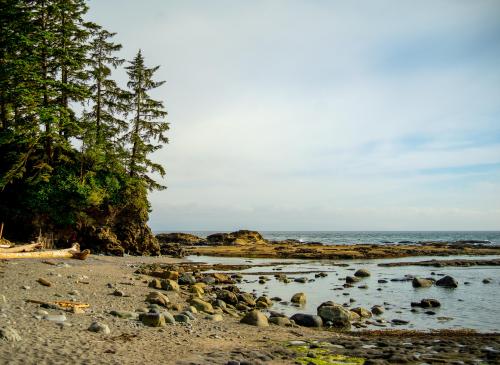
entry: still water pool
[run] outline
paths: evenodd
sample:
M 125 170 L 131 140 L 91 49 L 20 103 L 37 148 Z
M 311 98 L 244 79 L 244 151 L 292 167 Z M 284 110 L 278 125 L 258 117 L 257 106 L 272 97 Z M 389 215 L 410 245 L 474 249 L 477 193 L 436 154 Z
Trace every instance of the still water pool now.
M 341 304 L 350 302 L 350 297 L 356 301 L 350 307 L 360 306 L 369 309 L 374 305 L 384 305 L 386 312 L 377 318 L 382 318 L 389 322 L 393 319 L 407 320 L 410 324 L 396 328 L 417 329 L 469 328 L 484 332 L 500 331 L 500 266 L 445 267 L 441 268 L 419 266 L 381 267 L 380 263 L 429 260 L 437 257 L 417 257 L 393 259 L 332 261 L 326 260 L 316 260 L 255 259 L 194 256 L 187 259 L 199 262 L 233 264 L 272 264 L 272 266 L 250 268 L 238 272 L 244 275 L 244 281 L 238 285 L 241 290 L 271 297 L 279 297 L 288 302 L 294 293 L 302 292 L 306 294 L 307 302 L 303 307 L 298 308 L 289 304 L 275 303 L 271 309 L 290 315 L 301 313 L 316 314 L 316 308 L 323 302 L 330 300 Z M 427 288 L 413 288 L 411 281 L 391 281 L 391 279 L 401 279 L 406 275 L 439 279 L 444 275 L 450 275 L 459 282 L 458 288 L 452 289 L 434 286 Z M 436 315 L 424 314 L 428 309 L 416 308 L 417 312 L 411 312 L 410 302 L 418 302 L 425 298 L 432 298 L 441 301 L 441 308 L 432 308 Z M 366 268 L 371 272 L 371 276 L 362 280 L 351 288 L 342 288 L 347 275 L 353 276 L 355 269 Z M 275 279 L 273 274 L 286 273 L 292 282 L 286 284 Z M 258 284 L 258 273 L 264 273 L 271 279 L 264 284 Z M 486 257 L 452 256 L 438 259 L 484 259 Z M 311 281 L 304 283 L 294 282 L 293 278 L 304 277 Z M 322 278 L 315 278 L 316 272 L 325 272 L 329 276 Z M 493 279 L 488 285 L 482 282 L 483 278 Z M 387 283 L 379 284 L 378 279 L 387 279 Z M 347 268 L 338 266 L 337 263 L 348 264 Z M 366 289 L 357 288 L 361 285 L 367 285 Z M 387 328 L 392 328 L 393 324 L 387 323 Z M 489 256 L 486 258 L 499 258 L 499 256 Z

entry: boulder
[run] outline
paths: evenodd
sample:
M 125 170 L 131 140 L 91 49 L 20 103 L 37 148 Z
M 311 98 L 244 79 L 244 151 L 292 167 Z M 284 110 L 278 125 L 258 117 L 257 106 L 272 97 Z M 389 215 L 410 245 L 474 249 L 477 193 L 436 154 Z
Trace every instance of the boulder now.
M 218 233 L 210 235 L 207 238 L 208 243 L 214 245 L 239 245 L 262 244 L 266 244 L 267 242 L 262 236 L 259 232 L 246 230 L 239 230 L 239 231 L 228 233 Z
M 169 298 L 160 292 L 155 291 L 149 293 L 146 299 L 146 302 L 153 304 L 157 304 L 164 307 L 167 307 L 170 302 Z
M 377 305 L 375 305 L 371 308 L 371 312 L 375 315 L 380 315 L 384 313 L 385 312 L 385 308 L 383 306 Z
M 301 292 L 299 293 L 297 293 L 292 296 L 291 301 L 293 303 L 304 304 L 306 301 L 306 297 L 305 293 Z
M 238 302 L 238 296 L 234 293 L 227 290 L 219 290 L 216 295 L 217 295 L 217 299 L 219 299 L 229 304 L 236 305 Z
M 300 326 L 309 327 L 321 327 L 323 326 L 323 322 L 321 317 L 316 315 L 306 314 L 300 313 L 296 313 L 291 317 L 289 318 L 293 321 L 298 325 Z
M 206 243 L 206 240 L 195 235 L 186 233 L 162 233 L 156 235 L 156 238 L 160 244 L 160 248 L 163 244 L 176 243 L 182 245 L 189 246 L 198 245 L 202 245 Z
M 346 276 L 345 281 L 349 284 L 353 284 L 359 282 L 360 280 L 359 278 L 351 276 Z
M 150 272 L 146 272 L 147 275 L 152 276 L 158 278 L 172 280 L 177 281 L 179 278 L 179 274 L 177 271 L 161 270 L 155 270 Z
M 354 275 L 357 277 L 369 277 L 371 275 L 369 271 L 367 269 L 363 268 L 360 268 L 362 269 L 357 270 Z
M 290 319 L 286 317 L 283 317 L 280 316 L 276 317 L 270 317 L 268 322 L 279 326 L 287 327 L 292 326 L 292 323 Z
M 214 313 L 214 311 L 213 306 L 209 303 L 199 298 L 192 298 L 190 301 L 190 305 L 191 305 L 197 309 L 198 311 L 202 311 L 206 312 L 210 314 Z
M 418 278 L 414 278 L 412 281 L 412 286 L 415 288 L 423 288 L 430 287 L 433 285 L 433 281 L 428 279 Z
M 152 327 L 164 327 L 166 324 L 165 318 L 163 314 L 159 313 L 141 313 L 139 317 L 142 323 L 147 326 Z
M 195 277 L 192 274 L 188 273 L 182 273 L 178 278 L 178 283 L 181 285 L 192 285 L 196 283 L 197 281 Z
M 366 309 L 361 307 L 357 307 L 350 310 L 355 313 L 356 313 L 362 318 L 370 318 L 372 317 L 372 313 Z
M 449 276 L 444 276 L 444 277 L 436 281 L 436 286 L 438 286 L 450 288 L 454 288 L 458 287 L 458 282 L 453 277 Z
M 180 289 L 179 285 L 176 281 L 167 279 L 161 281 L 161 287 L 163 290 L 170 291 L 180 291 Z
M 238 295 L 238 299 L 240 302 L 244 302 L 246 305 L 250 306 L 254 306 L 256 305 L 256 301 L 253 295 L 249 293 L 241 293 Z
M 257 310 L 253 310 L 249 312 L 241 319 L 241 321 L 239 322 L 246 324 L 261 327 L 265 327 L 269 326 L 268 320 L 266 316 L 261 312 Z
M 161 289 L 161 281 L 158 279 L 153 279 L 148 283 L 148 287 L 156 289 Z
M 325 302 L 320 305 L 317 309 L 318 316 L 320 316 L 325 322 L 327 321 L 331 322 L 333 327 L 344 329 L 350 329 L 351 326 L 350 321 L 350 316 L 349 311 L 345 309 L 342 305 L 331 302 Z

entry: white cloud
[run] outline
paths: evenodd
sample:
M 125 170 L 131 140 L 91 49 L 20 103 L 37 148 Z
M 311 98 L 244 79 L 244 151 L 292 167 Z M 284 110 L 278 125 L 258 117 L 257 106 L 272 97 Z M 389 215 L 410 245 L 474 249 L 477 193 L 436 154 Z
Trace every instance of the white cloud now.
M 324 2 L 320 1 L 190 2 L 148 1 L 148 6 L 132 1 L 91 1 L 91 16 L 117 33 L 128 58 L 141 46 L 149 64 L 162 64 L 158 77 L 167 80 L 167 86 L 154 95 L 166 100 L 171 123 L 170 145 L 155 156 L 166 165 L 168 190 L 153 194 L 152 226 L 156 229 L 230 229 L 244 227 L 274 229 L 500 229 L 500 189 L 497 170 L 467 171 L 466 166 L 500 163 L 500 138 L 490 138 L 499 132 L 500 71 L 492 60 L 500 54 L 499 44 L 491 37 L 481 38 L 490 31 L 499 31 L 496 20 L 500 14 L 500 7 L 496 1 L 432 1 Z M 478 44 L 483 46 L 482 52 L 473 53 Z M 112 7 L 115 21 L 108 17 Z M 482 136 L 490 136 L 487 144 Z

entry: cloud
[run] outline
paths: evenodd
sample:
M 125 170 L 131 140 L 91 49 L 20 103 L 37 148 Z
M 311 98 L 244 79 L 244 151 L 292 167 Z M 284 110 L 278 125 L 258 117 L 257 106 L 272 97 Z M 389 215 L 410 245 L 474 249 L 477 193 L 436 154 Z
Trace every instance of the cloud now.
M 157 76 L 168 84 L 154 95 L 165 100 L 169 110 L 171 144 L 154 156 L 167 166 L 167 191 L 153 193 L 151 223 L 155 230 L 256 228 L 265 229 L 500 229 L 500 124 L 500 68 L 496 65 L 500 52 L 500 28 L 497 21 L 500 11 L 498 1 L 428 1 L 328 2 L 324 1 L 182 2 L 148 1 L 148 7 L 133 1 L 90 1 L 90 17 L 116 32 L 124 46 L 123 55 L 129 58 L 141 47 L 150 65 L 162 64 Z

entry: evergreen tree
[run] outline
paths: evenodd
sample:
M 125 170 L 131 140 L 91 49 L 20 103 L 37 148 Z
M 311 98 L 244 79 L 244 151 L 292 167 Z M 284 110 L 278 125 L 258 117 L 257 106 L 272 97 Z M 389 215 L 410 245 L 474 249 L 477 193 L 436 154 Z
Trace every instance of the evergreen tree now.
M 145 66 L 144 59 L 140 50 L 139 50 L 136 56 L 129 64 L 126 68 L 129 79 L 128 86 L 130 90 L 130 103 L 128 111 L 132 117 L 131 122 L 131 128 L 125 136 L 125 140 L 130 144 L 130 150 L 128 156 L 128 167 L 129 175 L 133 177 L 139 177 L 144 181 L 149 189 L 164 189 L 165 187 L 153 180 L 148 174 L 150 172 L 157 172 L 162 176 L 166 175 L 163 167 L 149 159 L 149 155 L 154 152 L 163 147 L 162 143 L 168 143 L 168 139 L 165 134 L 169 128 L 169 124 L 164 120 L 167 114 L 164 108 L 163 102 L 152 99 L 148 94 L 149 91 L 159 87 L 166 82 L 162 81 L 157 82 L 153 80 L 153 76 L 160 66 L 149 68 Z

